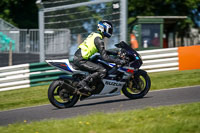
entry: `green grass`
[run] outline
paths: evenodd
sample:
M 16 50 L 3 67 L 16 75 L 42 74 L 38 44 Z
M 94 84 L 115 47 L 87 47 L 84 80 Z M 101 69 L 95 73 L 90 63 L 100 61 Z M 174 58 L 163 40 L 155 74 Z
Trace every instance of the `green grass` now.
M 151 90 L 162 89 L 169 88 L 182 87 L 187 86 L 200 85 L 200 69 L 195 70 L 179 71 L 159 72 L 161 73 L 151 73 L 149 74 L 151 79 L 152 84 L 151 85 Z
M 48 104 L 49 102 L 47 96 L 48 85 L 44 85 L 46 86 L 41 86 L 26 88 L 15 90 L 0 92 L 0 110 L 5 110 L 17 108 L 21 107 L 25 107 L 37 105 Z
M 23 89 L 15 90 L 10 91 L 0 92 L 0 110 L 5 110 L 31 106 L 37 105 L 48 104 L 49 102 L 47 96 L 48 85 L 43 86 L 33 87 Z M 159 72 L 161 73 L 150 73 L 151 82 L 152 82 L 151 90 L 160 89 L 171 88 L 187 86 L 196 85 L 200 85 L 200 68 L 199 70 L 181 71 Z
M 11 132 L 20 133 L 47 133 L 45 132 L 58 133 L 64 132 L 69 133 L 200 133 L 200 103 L 191 103 L 193 104 L 188 104 L 172 106 L 166 106 L 154 108 L 148 108 L 137 110 L 121 112 L 113 113 L 101 113 L 91 114 L 87 116 L 81 116 L 74 118 L 59 120 L 52 120 L 28 123 L 26 120 L 24 123 L 11 124 L 7 126 L 1 127 L 0 128 L 1 133 L 7 133 Z

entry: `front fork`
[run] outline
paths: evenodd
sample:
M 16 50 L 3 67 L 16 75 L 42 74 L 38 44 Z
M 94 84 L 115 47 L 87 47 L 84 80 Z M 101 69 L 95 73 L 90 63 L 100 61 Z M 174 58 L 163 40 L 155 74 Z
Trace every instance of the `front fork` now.
M 139 77 L 138 71 L 135 71 L 130 77 L 127 83 L 127 87 L 133 91 L 133 88 L 137 88 L 135 89 L 139 90 L 141 89 L 140 82 L 141 79 Z

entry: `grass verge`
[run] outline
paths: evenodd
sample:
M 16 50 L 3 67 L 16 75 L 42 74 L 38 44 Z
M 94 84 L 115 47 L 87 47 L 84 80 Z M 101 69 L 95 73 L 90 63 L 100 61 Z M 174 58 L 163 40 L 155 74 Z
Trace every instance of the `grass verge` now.
M 49 102 L 47 98 L 47 95 L 48 85 L 46 85 L 44 86 L 32 87 L 23 89 L 15 90 L 10 91 L 0 92 L 0 110 L 4 110 L 13 109 L 21 107 L 25 107 L 37 105 L 48 104 Z M 179 87 L 196 85 L 200 85 L 200 68 L 199 70 L 179 71 L 162 72 L 158 73 L 151 73 L 149 74 L 151 79 L 152 84 L 151 89 L 152 90 L 160 89 L 171 88 Z
M 168 88 L 182 87 L 187 86 L 200 85 L 200 69 L 196 69 L 196 70 L 176 71 L 163 72 L 157 73 L 151 73 L 149 74 L 151 79 L 152 84 L 151 86 L 151 90 L 163 89 Z
M 138 110 L 121 112 L 115 113 L 107 113 L 109 114 L 101 113 L 93 114 L 86 116 L 81 116 L 74 118 L 67 119 L 61 120 L 52 120 L 36 122 L 27 123 L 25 120 L 24 123 L 13 124 L 6 126 L 0 128 L 1 133 L 15 132 L 16 133 L 45 133 L 49 131 L 53 133 L 61 132 L 82 133 L 121 133 L 119 132 L 128 133 L 139 133 L 143 132 L 154 133 L 200 133 L 200 125 L 199 127 L 200 119 L 200 103 L 193 103 L 191 104 L 187 104 L 171 106 L 166 106 L 154 108 L 147 108 Z
M 48 102 L 47 93 L 48 85 L 44 85 L 46 86 L 41 86 L 26 88 L 15 90 L 0 92 L 0 110 L 4 110 L 13 109 L 21 107 L 26 107 L 30 106 L 46 104 L 50 102 Z

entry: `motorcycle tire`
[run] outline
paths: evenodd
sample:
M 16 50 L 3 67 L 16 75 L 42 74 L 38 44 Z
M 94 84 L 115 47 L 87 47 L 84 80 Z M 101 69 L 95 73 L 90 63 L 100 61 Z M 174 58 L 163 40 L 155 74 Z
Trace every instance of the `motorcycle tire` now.
M 135 80 L 135 78 L 137 78 L 141 76 L 142 76 L 145 81 L 146 84 L 145 85 L 144 89 L 140 92 L 136 94 L 131 93 L 129 90 L 128 86 L 126 84 L 122 89 L 122 91 L 125 96 L 131 99 L 136 99 L 144 97 L 148 92 L 149 91 L 151 86 L 151 82 L 150 78 L 147 73 L 147 72 L 143 70 L 139 70 L 135 75 L 134 73 L 134 79 L 131 79 L 129 81 L 129 82 L 133 82 L 134 81 L 130 81 L 131 80 Z
M 51 104 L 58 108 L 63 109 L 63 108 L 67 108 L 71 107 L 75 105 L 79 99 L 80 96 L 76 94 L 67 94 L 67 92 L 63 93 L 63 95 L 69 95 L 69 99 L 68 101 L 64 101 L 63 98 L 60 98 L 62 96 L 59 95 L 61 95 L 61 91 L 65 92 L 64 91 L 68 88 L 61 88 L 61 85 L 60 80 L 56 80 L 52 82 L 49 87 L 48 92 L 48 98 Z M 58 101 L 57 96 L 60 99 Z

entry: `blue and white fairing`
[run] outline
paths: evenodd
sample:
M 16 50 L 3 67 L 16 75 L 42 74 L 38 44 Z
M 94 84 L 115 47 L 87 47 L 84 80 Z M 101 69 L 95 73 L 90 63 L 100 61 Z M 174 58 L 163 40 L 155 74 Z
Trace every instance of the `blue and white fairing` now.
M 139 53 L 133 49 L 128 45 L 124 42 L 123 41 L 121 42 L 120 43 L 115 45 L 117 48 L 121 48 L 124 53 L 125 51 L 126 57 L 130 58 L 129 59 L 129 65 L 130 67 L 134 67 L 135 69 L 139 69 L 143 63 L 141 57 Z
M 68 59 L 64 59 L 62 60 L 46 60 L 46 62 L 50 65 L 59 69 L 60 70 L 65 72 L 69 74 L 75 74 L 78 73 L 87 74 L 89 73 L 84 71 L 78 70 L 74 68 L 73 67 L 70 63 Z
M 135 69 L 132 67 L 122 66 L 124 67 L 120 67 L 119 66 L 118 71 L 132 74 L 134 73 Z M 117 65 L 114 63 L 109 63 L 99 59 L 97 61 L 102 63 L 110 67 L 111 68 L 115 67 Z

